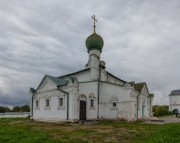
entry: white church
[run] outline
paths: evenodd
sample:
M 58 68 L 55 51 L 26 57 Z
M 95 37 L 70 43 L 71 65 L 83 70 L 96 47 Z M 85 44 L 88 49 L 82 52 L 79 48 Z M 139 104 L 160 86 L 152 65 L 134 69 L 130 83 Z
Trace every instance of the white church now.
M 86 45 L 89 59 L 84 69 L 70 74 L 64 75 L 58 77 L 54 77 L 46 74 L 36 89 L 30 88 L 29 92 L 31 96 L 30 107 L 31 105 L 31 118 L 35 120 L 46 121 L 69 121 L 74 122 L 80 120 L 116 119 L 114 120 L 124 119 L 129 121 L 133 121 L 144 118 L 148 118 L 152 116 L 152 104 L 154 95 L 149 93 L 148 88 L 145 82 L 140 83 L 130 82 L 125 81 L 117 77 L 111 73 L 106 70 L 106 66 L 105 62 L 101 60 L 101 54 L 103 47 L 104 42 L 101 36 L 96 33 L 96 28 L 95 24 L 96 20 L 94 15 L 93 17 L 94 21 L 94 30 L 92 34 L 86 39 Z
M 180 89 L 176 90 L 171 91 L 170 95 L 169 93 L 169 111 L 174 111 L 172 110 L 177 109 L 180 113 Z

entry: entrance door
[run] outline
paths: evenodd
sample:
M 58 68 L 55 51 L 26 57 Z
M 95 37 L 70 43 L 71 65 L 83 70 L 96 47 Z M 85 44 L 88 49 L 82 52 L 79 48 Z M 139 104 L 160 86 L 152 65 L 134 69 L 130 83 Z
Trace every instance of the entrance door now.
M 142 105 L 142 117 L 144 117 L 144 105 Z
M 86 120 L 86 101 L 84 101 L 80 100 L 80 120 Z
M 143 101 L 142 104 L 142 117 L 144 117 L 145 113 L 144 114 L 145 110 L 145 101 Z

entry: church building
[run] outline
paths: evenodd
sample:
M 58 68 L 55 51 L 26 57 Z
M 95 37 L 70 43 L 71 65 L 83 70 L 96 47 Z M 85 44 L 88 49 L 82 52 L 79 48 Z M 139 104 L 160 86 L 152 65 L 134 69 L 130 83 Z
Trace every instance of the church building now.
M 152 117 L 152 104 L 154 95 L 149 93 L 147 85 L 145 82 L 139 83 L 125 81 L 109 72 L 106 69 L 106 63 L 101 60 L 101 55 L 104 43 L 103 38 L 96 33 L 95 16 L 93 16 L 94 21 L 93 32 L 86 40 L 85 42 L 89 58 L 89 59 L 84 69 L 70 74 L 62 75 L 58 77 L 54 77 L 50 75 L 45 75 L 39 85 L 36 89 L 30 88 L 29 92 L 31 96 L 30 107 L 31 105 L 31 115 L 32 119 L 36 120 L 45 121 L 70 121 L 87 120 L 110 119 L 116 119 L 114 120 L 124 119 L 130 121 L 134 121 L 138 119 L 147 118 Z
M 176 109 L 180 112 L 180 89 L 176 90 L 171 91 L 170 95 L 169 93 L 169 111 L 172 111 Z

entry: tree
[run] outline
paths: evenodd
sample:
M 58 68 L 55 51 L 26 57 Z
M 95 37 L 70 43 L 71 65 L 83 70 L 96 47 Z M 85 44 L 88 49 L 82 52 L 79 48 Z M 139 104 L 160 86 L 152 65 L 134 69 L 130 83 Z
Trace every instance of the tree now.
M 13 112 L 20 112 L 21 108 L 18 106 L 14 106 L 13 108 Z
M 5 108 L 5 112 L 10 112 L 11 110 L 10 111 L 9 107 L 3 107 Z
M 154 105 L 153 108 L 154 116 L 158 116 L 167 115 L 171 112 L 169 112 L 169 107 L 166 105 L 161 106 L 157 105 Z
M 21 106 L 21 111 L 24 112 L 29 112 L 30 110 L 30 109 L 29 105 L 23 105 L 25 106 Z
M 6 111 L 4 107 L 0 106 L 0 113 L 5 113 Z
M 0 113 L 10 112 L 10 109 L 8 107 L 4 107 L 0 106 Z

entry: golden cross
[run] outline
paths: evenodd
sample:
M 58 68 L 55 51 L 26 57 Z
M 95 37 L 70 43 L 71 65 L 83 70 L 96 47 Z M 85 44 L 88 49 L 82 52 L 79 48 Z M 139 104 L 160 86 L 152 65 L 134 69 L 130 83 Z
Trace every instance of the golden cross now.
M 95 30 L 96 27 L 95 22 L 97 22 L 97 18 L 96 20 L 95 15 L 93 15 L 92 18 L 94 20 L 94 24 L 93 29 L 94 27 L 94 33 L 96 33 L 96 28 Z

